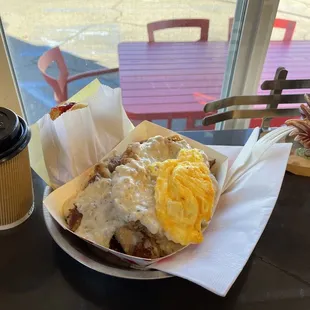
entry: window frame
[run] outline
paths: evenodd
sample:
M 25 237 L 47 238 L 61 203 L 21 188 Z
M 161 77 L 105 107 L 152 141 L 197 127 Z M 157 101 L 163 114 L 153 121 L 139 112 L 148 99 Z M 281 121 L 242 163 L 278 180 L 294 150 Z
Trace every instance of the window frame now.
M 267 53 L 275 19 L 277 13 L 280 0 L 239 0 L 237 3 L 230 44 L 229 49 L 225 75 L 221 94 L 221 98 L 225 98 L 233 96 L 250 95 L 255 95 L 258 89 L 263 67 Z M 223 122 L 216 124 L 216 130 L 233 129 L 245 129 L 249 127 L 250 120 L 237 119 Z M 248 109 L 251 107 L 245 106 L 239 106 L 234 109 Z M 228 110 L 227 108 L 220 111 Z

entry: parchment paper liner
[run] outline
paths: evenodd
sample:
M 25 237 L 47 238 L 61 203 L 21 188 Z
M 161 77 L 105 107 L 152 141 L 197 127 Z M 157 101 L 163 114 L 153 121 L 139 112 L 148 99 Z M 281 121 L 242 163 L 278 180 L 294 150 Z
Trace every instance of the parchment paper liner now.
M 98 248 L 106 252 L 112 253 L 123 260 L 131 263 L 136 267 L 146 267 L 158 261 L 166 258 L 177 253 L 178 251 L 162 258 L 154 259 L 146 259 L 132 256 L 115 251 L 104 247 L 84 238 L 77 234 L 69 230 L 63 216 L 63 206 L 66 201 L 67 200 L 82 190 L 93 172 L 94 167 L 92 167 L 82 174 L 53 192 L 43 201 L 44 205 L 48 210 L 54 219 L 65 229 Z M 144 140 L 157 135 L 170 136 L 177 133 L 147 121 L 145 121 L 140 124 L 122 141 L 102 159 L 108 158 L 115 149 L 118 154 L 122 154 L 130 143 Z M 194 148 L 202 149 L 209 157 L 216 160 L 216 164 L 213 166 L 212 171 L 216 178 L 219 186 L 217 196 L 215 200 L 215 204 L 214 211 L 215 211 L 226 176 L 228 168 L 228 158 L 220 153 L 198 142 L 183 136 L 184 139 Z M 204 238 L 207 238 L 207 232 L 206 230 Z

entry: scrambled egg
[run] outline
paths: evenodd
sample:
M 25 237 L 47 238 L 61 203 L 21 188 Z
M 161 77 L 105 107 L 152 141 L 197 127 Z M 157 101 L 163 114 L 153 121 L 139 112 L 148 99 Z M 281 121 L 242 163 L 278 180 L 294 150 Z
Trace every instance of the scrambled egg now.
M 111 196 L 115 207 L 120 213 L 122 218 L 129 222 L 134 222 L 138 221 L 144 226 L 154 235 L 164 233 L 156 215 L 154 191 L 156 180 L 152 178 L 149 172 L 148 167 L 154 163 L 177 158 L 178 154 L 181 149 L 190 149 L 189 144 L 184 140 L 168 143 L 167 139 L 161 136 L 150 137 L 143 145 L 138 142 L 132 144 L 131 149 L 136 156 L 136 159 L 132 159 L 124 165 L 117 166 L 112 176 L 112 192 Z
M 209 221 L 212 215 L 212 211 L 215 197 L 215 190 L 210 175 L 210 171 L 200 151 L 196 149 L 181 149 L 178 155 L 177 159 L 169 159 L 162 162 L 157 162 L 149 166 L 152 175 L 157 177 L 155 188 L 156 212 L 157 218 L 165 232 L 167 238 L 184 246 L 193 243 L 200 243 L 203 239 L 201 228 L 202 220 Z

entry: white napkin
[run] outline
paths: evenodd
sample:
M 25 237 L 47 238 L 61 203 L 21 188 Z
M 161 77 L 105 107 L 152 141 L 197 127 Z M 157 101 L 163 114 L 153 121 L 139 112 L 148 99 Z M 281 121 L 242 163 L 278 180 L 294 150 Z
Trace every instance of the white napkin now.
M 38 121 L 40 132 L 40 136 L 44 159 L 51 185 L 54 189 L 66 183 L 83 172 L 88 168 L 98 162 L 126 136 L 134 128 L 127 116 L 122 105 L 121 92 L 120 88 L 114 89 L 101 84 L 96 92 L 81 102 L 88 104 L 88 107 L 68 112 L 63 114 L 54 121 L 52 121 L 48 113 Z
M 191 246 L 171 257 L 152 265 L 153 268 L 187 279 L 199 285 L 220 296 L 225 296 L 246 264 L 267 223 L 275 205 L 281 186 L 292 144 L 276 144 L 264 154 L 260 161 L 240 178 L 231 189 L 221 196 L 216 212 L 205 234 L 204 242 L 196 246 Z M 230 158 L 231 164 L 240 151 L 241 147 L 210 146 Z

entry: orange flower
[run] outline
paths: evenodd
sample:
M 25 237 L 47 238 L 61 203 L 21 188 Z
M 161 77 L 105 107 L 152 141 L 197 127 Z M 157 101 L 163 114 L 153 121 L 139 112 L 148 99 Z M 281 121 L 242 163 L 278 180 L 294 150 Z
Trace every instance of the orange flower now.
M 302 117 L 302 119 L 295 119 L 287 120 L 285 123 L 286 125 L 295 127 L 295 129 L 289 135 L 295 137 L 295 141 L 297 141 L 301 143 L 306 149 L 310 149 L 310 96 L 307 94 L 304 95 L 307 104 L 301 104 L 300 108 L 300 112 Z
M 286 125 L 295 127 L 295 129 L 291 132 L 290 136 L 291 136 L 295 137 L 295 141 L 297 141 L 301 143 L 306 149 L 310 149 L 310 119 L 304 119 L 300 120 L 291 120 L 285 121 Z

